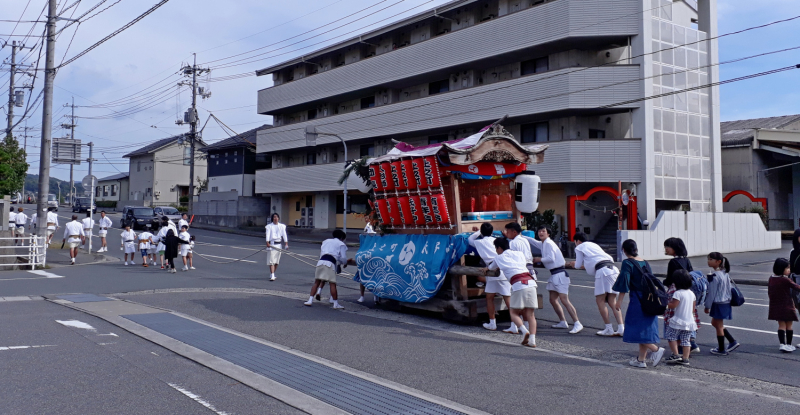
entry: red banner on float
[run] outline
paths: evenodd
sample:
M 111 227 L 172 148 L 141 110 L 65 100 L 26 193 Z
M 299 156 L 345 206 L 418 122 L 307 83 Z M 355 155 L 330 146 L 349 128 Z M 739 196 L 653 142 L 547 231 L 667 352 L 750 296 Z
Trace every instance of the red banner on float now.
M 390 221 L 391 226 L 401 226 L 403 223 L 397 199 L 396 197 L 392 197 L 387 199 L 386 200 L 388 210 L 388 214 Z
M 408 196 L 397 197 L 397 201 L 402 222 L 405 225 L 413 225 L 414 221 L 412 217 L 412 214 Z
M 430 203 L 434 219 L 438 224 L 449 224 L 450 220 L 445 198 L 442 194 L 430 195 Z
M 369 172 L 369 177 L 371 184 L 373 188 L 376 192 L 383 191 L 384 188 L 381 181 L 380 176 L 380 164 L 373 164 L 368 166 Z
M 388 162 L 384 162 L 380 164 L 380 178 L 381 184 L 383 188 L 383 191 L 392 191 L 396 188 L 392 179 L 391 164 Z
M 413 164 L 410 159 L 406 159 L 401 161 L 400 169 L 401 177 L 401 181 L 403 184 L 405 189 L 412 190 L 417 189 L 418 185 L 413 172 Z
M 427 224 L 423 212 L 421 198 L 420 196 L 410 196 L 408 202 L 409 202 L 410 212 L 413 224 L 420 226 Z
M 391 220 L 390 211 L 388 207 L 387 199 L 380 199 L 376 201 L 376 207 L 378 211 L 382 224 L 387 225 L 391 225 Z
M 401 167 L 401 161 L 398 160 L 391 163 L 392 183 L 393 181 L 394 186 L 397 191 L 404 191 L 408 188 L 407 183 L 402 180 Z

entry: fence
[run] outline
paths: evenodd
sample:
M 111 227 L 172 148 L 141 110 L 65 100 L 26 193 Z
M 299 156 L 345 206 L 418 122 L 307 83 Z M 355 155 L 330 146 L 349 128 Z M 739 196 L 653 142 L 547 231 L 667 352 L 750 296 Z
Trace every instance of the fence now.
M 38 266 L 44 267 L 46 264 L 46 256 L 47 248 L 46 237 L 32 236 L 24 236 L 22 237 L 0 237 L 0 249 L 13 249 L 12 254 L 0 254 L 3 261 L 0 261 L 0 266 L 19 266 L 20 268 L 30 266 L 32 271 Z M 27 253 L 21 254 L 15 251 L 20 248 L 24 249 L 27 248 Z M 22 246 L 13 245 L 15 240 L 22 240 L 23 244 Z M 24 258 L 28 262 L 21 263 L 16 261 L 20 258 Z M 8 258 L 18 259 L 11 261 L 4 260 Z M 4 241 L 9 241 L 8 246 Z

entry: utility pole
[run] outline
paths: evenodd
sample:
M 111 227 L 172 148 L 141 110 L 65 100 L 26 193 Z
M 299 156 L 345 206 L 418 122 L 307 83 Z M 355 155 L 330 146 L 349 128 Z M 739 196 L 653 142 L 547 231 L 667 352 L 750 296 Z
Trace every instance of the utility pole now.
M 11 45 L 10 77 L 9 86 L 9 93 L 8 108 L 7 123 L 6 136 L 11 138 L 13 125 L 14 109 L 15 106 L 22 106 L 23 100 L 16 97 L 15 82 L 15 76 L 18 70 L 17 68 L 16 57 L 17 50 L 26 49 L 22 43 L 18 45 L 16 41 L 13 41 Z
M 66 104 L 65 103 L 64 107 L 71 107 L 71 117 L 70 115 L 71 122 L 68 124 L 61 124 L 62 128 L 67 128 L 71 129 L 70 139 L 75 139 L 75 129 L 76 125 L 74 111 L 75 107 L 74 102 L 74 97 L 72 97 L 72 105 Z M 74 202 L 73 201 L 75 194 L 74 178 L 73 176 L 74 164 L 70 164 L 70 185 L 69 189 L 70 195 L 70 200 L 69 204 L 71 208 Z
M 40 224 L 46 225 L 47 217 L 47 196 L 49 192 L 50 159 L 52 124 L 53 85 L 55 76 L 54 59 L 57 10 L 56 0 L 48 0 L 48 9 L 46 29 L 46 58 L 42 120 L 41 129 L 41 143 L 39 163 L 39 193 L 37 201 L 37 216 Z M 45 237 L 47 226 L 37 226 L 37 236 Z
M 197 86 L 197 75 L 210 72 L 209 68 L 198 68 L 196 62 L 196 52 L 192 66 L 186 66 L 182 68 L 184 76 L 192 75 L 191 83 L 184 82 L 180 82 L 178 86 L 190 85 L 192 90 L 192 106 L 186 113 L 184 117 L 184 122 L 179 121 L 175 122 L 180 125 L 187 121 L 190 125 L 190 132 L 189 136 L 190 154 L 189 188 L 188 209 L 189 213 L 192 214 L 193 210 L 194 185 L 195 179 L 194 173 L 195 161 L 195 153 L 197 134 L 197 127 L 198 119 L 196 107 L 196 100 L 198 93 L 204 99 L 210 97 L 211 93 Z

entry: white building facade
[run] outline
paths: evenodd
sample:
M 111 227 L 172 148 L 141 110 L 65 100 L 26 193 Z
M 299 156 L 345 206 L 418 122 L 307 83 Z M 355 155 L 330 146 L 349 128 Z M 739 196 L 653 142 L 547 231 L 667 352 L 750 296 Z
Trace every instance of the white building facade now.
M 632 190 L 638 199 L 638 224 L 650 223 L 650 230 L 671 228 L 673 215 L 658 215 L 663 211 L 690 210 L 692 217 L 722 212 L 718 87 L 691 89 L 718 81 L 718 56 L 717 37 L 716 0 L 550 0 L 456 0 L 406 19 L 257 72 L 272 75 L 273 86 L 258 91 L 258 113 L 274 116 L 274 128 L 258 133 L 257 153 L 272 155 L 272 168 L 256 171 L 256 192 L 272 196 L 272 211 L 281 213 L 285 223 L 321 228 L 341 226 L 340 186 L 336 184 L 344 163 L 342 145 L 335 136 L 320 136 L 316 147 L 306 147 L 304 131 L 308 125 L 342 137 L 348 145 L 348 158 L 383 154 L 393 147 L 391 139 L 422 145 L 465 137 L 507 114 L 504 126 L 523 143 L 549 143 L 543 163 L 534 167 L 543 182 L 540 210 L 551 209 L 564 218 L 561 229 L 572 226 L 594 237 L 616 221 L 610 211 L 617 206 L 616 196 L 604 190 L 589 196 L 596 188 Z M 358 212 L 367 198 L 357 192 L 348 211 Z M 642 252 L 652 259 L 663 255 L 663 247 L 649 247 Z M 576 204 L 574 218 L 570 218 L 569 196 L 588 196 Z M 774 249 L 777 235 L 769 234 L 766 249 Z M 362 184 L 353 176 L 348 183 L 351 189 Z M 708 246 L 714 234 L 699 237 Z

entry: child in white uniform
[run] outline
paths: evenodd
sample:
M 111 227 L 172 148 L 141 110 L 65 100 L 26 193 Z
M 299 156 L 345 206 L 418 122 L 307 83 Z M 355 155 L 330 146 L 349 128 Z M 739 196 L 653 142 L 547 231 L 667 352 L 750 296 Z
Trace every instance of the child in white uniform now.
M 691 290 L 692 284 L 692 278 L 686 270 L 676 270 L 672 276 L 672 281 L 676 289 L 671 300 L 668 304 L 668 308 L 676 310 L 669 320 L 669 324 L 665 326 L 665 336 L 669 343 L 672 355 L 665 360 L 667 364 L 689 365 L 689 360 L 691 349 L 691 336 L 692 332 L 697 330 L 697 325 L 694 316 L 694 312 L 696 305 L 696 297 Z M 678 355 L 678 344 L 679 340 L 683 350 L 682 356 Z
M 182 240 L 186 241 L 188 244 L 180 244 L 180 254 L 182 258 L 184 266 L 182 270 L 187 271 L 189 270 L 188 265 L 187 258 L 190 254 L 191 244 L 191 237 L 188 231 L 188 225 L 183 225 L 178 236 Z
M 496 249 L 497 256 L 485 271 L 489 269 L 499 269 L 502 273 L 510 278 L 511 289 L 510 308 L 512 321 L 524 335 L 522 345 L 530 347 L 536 347 L 535 337 L 537 328 L 534 311 L 538 306 L 537 290 L 536 281 L 532 274 L 527 270 L 525 256 L 520 252 L 510 249 L 509 241 L 504 238 L 497 238 L 493 243 Z M 524 324 L 528 322 L 528 327 Z
M 131 260 L 131 264 L 133 264 L 134 255 L 136 251 L 136 246 L 135 241 L 137 237 L 136 233 L 132 231 L 130 225 L 126 225 L 125 230 L 121 234 L 121 249 L 124 253 L 124 265 L 128 265 L 128 256 L 130 253 Z
M 496 324 L 494 299 L 496 295 L 500 295 L 508 308 L 510 309 L 510 304 L 511 286 L 506 277 L 501 271 L 498 277 L 478 277 L 478 279 L 486 283 L 485 290 L 486 296 L 487 312 L 489 315 L 489 323 L 484 323 L 483 327 L 488 330 L 497 330 Z M 493 262 L 497 255 L 494 243 L 496 238 L 492 237 L 493 227 L 490 223 L 483 223 L 479 231 L 472 234 L 468 239 L 469 244 L 474 247 L 483 261 L 487 266 Z
M 143 267 L 148 267 L 148 262 L 149 250 L 152 244 L 153 234 L 146 230 L 138 235 L 140 253 L 142 254 Z

